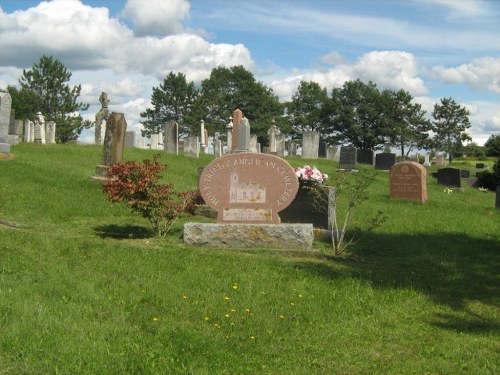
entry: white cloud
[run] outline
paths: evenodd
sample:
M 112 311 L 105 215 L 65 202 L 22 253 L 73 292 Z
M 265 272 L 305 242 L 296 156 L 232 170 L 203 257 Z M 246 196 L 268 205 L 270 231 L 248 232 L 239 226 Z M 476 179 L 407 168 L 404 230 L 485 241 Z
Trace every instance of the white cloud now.
M 449 11 L 449 17 L 453 19 L 454 18 L 472 18 L 484 16 L 488 15 L 490 12 L 490 7 L 487 1 L 479 0 L 416 0 L 417 3 L 433 6 L 439 6 L 443 7 Z
M 333 51 L 329 53 L 320 57 L 321 61 L 327 64 L 333 65 L 345 63 L 345 59 L 343 55 L 336 51 Z
M 134 33 L 139 36 L 151 35 L 156 36 L 162 36 L 175 34 L 183 31 L 182 22 L 189 18 L 190 5 L 188 1 L 184 0 L 128 0 L 122 13 L 124 17 L 131 19 L 135 26 Z
M 478 91 L 488 91 L 493 93 L 500 94 L 500 57 L 490 57 L 488 56 L 472 60 L 469 64 L 463 64 L 457 67 L 447 68 L 443 66 L 434 66 L 431 71 L 427 73 L 431 78 L 438 79 L 443 81 L 449 84 L 466 83 L 474 89 Z
M 365 54 L 354 64 L 350 65 L 346 64 L 339 64 L 335 68 L 318 70 L 313 72 L 309 72 L 272 82 L 271 86 L 277 95 L 284 100 L 289 100 L 296 89 L 300 80 L 309 81 L 314 81 L 325 87 L 330 91 L 334 87 L 341 87 L 346 81 L 360 79 L 365 82 L 371 81 L 377 84 L 380 89 L 386 89 L 397 90 L 402 89 L 409 92 L 415 96 L 419 96 L 427 94 L 427 89 L 423 81 L 417 75 L 417 66 L 416 61 L 413 55 L 407 52 L 391 51 L 374 51 Z

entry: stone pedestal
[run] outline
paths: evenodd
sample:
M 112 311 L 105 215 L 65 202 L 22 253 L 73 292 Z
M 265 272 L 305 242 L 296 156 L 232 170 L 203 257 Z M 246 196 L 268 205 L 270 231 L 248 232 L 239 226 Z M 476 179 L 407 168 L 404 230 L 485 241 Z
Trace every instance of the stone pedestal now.
M 201 245 L 205 247 L 224 248 L 247 248 L 262 247 L 280 249 L 311 250 L 314 238 L 313 224 L 233 224 L 211 223 L 184 223 L 184 242 L 190 245 Z

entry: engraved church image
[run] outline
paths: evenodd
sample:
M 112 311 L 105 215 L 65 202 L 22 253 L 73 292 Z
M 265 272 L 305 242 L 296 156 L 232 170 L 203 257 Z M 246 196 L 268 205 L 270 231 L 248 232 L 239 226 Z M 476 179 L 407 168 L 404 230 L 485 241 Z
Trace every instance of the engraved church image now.
M 264 187 L 260 184 L 251 183 L 239 182 L 239 177 L 238 172 L 234 171 L 230 176 L 230 203 L 266 203 L 266 191 Z

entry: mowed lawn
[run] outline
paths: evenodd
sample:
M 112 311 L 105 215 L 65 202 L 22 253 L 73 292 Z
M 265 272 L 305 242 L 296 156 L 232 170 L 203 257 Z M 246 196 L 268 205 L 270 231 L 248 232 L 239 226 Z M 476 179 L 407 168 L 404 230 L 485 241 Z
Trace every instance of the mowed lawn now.
M 389 173 L 376 170 L 368 201 L 356 208 L 350 232 L 359 238 L 344 257 L 333 257 L 328 243 L 316 241 L 312 252 L 277 251 L 261 248 L 230 250 L 186 246 L 182 240 L 182 224 L 186 221 L 212 221 L 202 216 L 181 219 L 167 238 L 153 237 L 148 221 L 129 210 L 125 205 L 107 203 L 100 184 L 89 179 L 100 162 L 101 148 L 95 145 L 13 145 L 14 160 L 0 160 L 0 368 L 0 374 L 496 374 L 500 373 L 500 210 L 495 210 L 495 193 L 466 188 L 449 193 L 428 174 L 427 183 L 429 201 L 423 204 L 389 199 Z M 204 154 L 198 159 L 163 154 L 161 161 L 170 167 L 162 175 L 180 191 L 197 187 L 197 169 L 209 163 L 213 156 Z M 322 171 L 334 176 L 337 164 L 328 160 L 289 159 L 291 166 L 314 164 Z M 153 158 L 154 150 L 125 149 L 125 160 Z M 381 209 L 388 218 L 382 226 L 366 234 L 369 219 Z M 475 162 L 461 162 L 455 166 L 473 171 Z M 360 166 L 360 173 L 372 173 L 371 168 Z

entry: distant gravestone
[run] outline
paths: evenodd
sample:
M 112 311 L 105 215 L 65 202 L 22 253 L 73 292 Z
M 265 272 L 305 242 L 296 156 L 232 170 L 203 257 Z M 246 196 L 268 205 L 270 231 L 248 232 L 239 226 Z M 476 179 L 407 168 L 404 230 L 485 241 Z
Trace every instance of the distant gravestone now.
M 430 160 L 430 156 L 431 155 L 427 154 L 425 156 L 424 164 L 423 162 L 424 167 L 430 167 L 431 165 Z
M 250 124 L 247 118 L 243 117 L 240 121 L 239 125 L 238 136 L 238 146 L 233 150 L 236 152 L 249 152 L 250 150 Z M 234 137 L 234 133 L 233 136 Z M 233 139 L 234 142 L 234 138 Z
M 200 153 L 199 146 L 199 141 L 197 136 L 190 136 L 184 139 L 184 154 L 185 156 L 194 157 L 198 158 Z
M 280 134 L 279 130 L 276 126 L 275 124 L 275 120 L 273 118 L 272 124 L 268 131 L 269 147 L 268 145 L 269 153 L 275 154 L 277 151 L 277 135 Z
M 8 142 L 8 135 L 9 131 L 10 119 L 11 106 L 12 102 L 11 97 L 9 93 L 0 92 L 0 141 L 1 153 L 10 153 L 10 145 Z
M 233 113 L 232 127 L 231 148 L 232 152 L 237 150 L 239 146 L 240 123 L 243 117 L 243 113 L 240 109 L 236 109 Z
M 276 155 L 280 157 L 284 157 L 285 155 L 285 134 L 278 134 L 276 137 Z
M 123 160 L 123 154 L 127 124 L 123 113 L 112 112 L 109 116 L 107 122 L 106 131 L 103 144 L 103 150 L 101 162 L 101 165 L 96 167 L 96 178 L 106 178 L 110 166 Z
M 348 146 L 344 146 L 340 148 L 339 169 L 344 170 L 352 170 L 356 168 L 357 156 L 357 149 L 354 147 Z
M 46 142 L 45 121 L 43 116 L 41 112 L 37 112 L 35 116 L 34 129 L 34 142 L 37 143 L 45 144 Z
M 134 148 L 136 143 L 136 132 L 134 131 L 127 131 L 125 137 L 125 147 L 132 148 Z
M 101 104 L 101 107 L 95 116 L 95 144 L 102 144 L 104 139 L 106 130 L 106 126 L 103 126 L 102 123 L 107 121 L 110 115 L 108 107 L 110 101 L 108 99 L 107 93 L 101 92 L 99 100 Z
M 256 134 L 251 134 L 250 137 L 250 152 L 254 152 L 257 153 L 258 151 L 258 139 Z
M 313 131 L 304 131 L 302 138 L 302 158 L 317 159 L 318 157 L 320 136 L 319 132 Z
M 215 159 L 204 168 L 200 177 L 199 188 L 204 201 L 211 207 L 217 211 L 217 223 L 280 223 L 278 212 L 286 208 L 294 199 L 299 186 L 294 169 L 284 160 L 274 155 L 249 153 L 228 154 Z
M 442 185 L 449 187 L 454 187 L 458 188 L 461 187 L 461 173 L 460 169 L 454 168 L 443 168 L 438 170 L 437 175 L 437 184 Z
M 49 144 L 55 144 L 56 142 L 56 126 L 55 122 L 51 121 L 48 121 L 46 124 L 46 143 Z
M 496 198 L 495 205 L 496 209 L 500 209 L 500 186 L 499 184 L 496 188 Z
M 329 146 L 327 150 L 327 155 L 328 159 L 339 162 L 339 148 L 336 146 Z
M 465 179 L 469 179 L 471 177 L 470 175 L 470 171 L 468 170 L 460 170 L 460 174 L 461 178 Z
M 328 146 L 326 142 L 322 141 L 319 142 L 318 153 L 318 157 L 321 158 L 327 158 L 328 154 Z
M 164 149 L 165 153 L 178 155 L 179 151 L 178 142 L 178 125 L 175 121 L 170 121 L 165 124 L 164 131 Z
M 214 153 L 216 158 L 218 158 L 222 156 L 222 143 L 219 139 L 215 139 L 214 142 Z
M 410 161 L 404 161 L 393 165 L 390 169 L 389 175 L 390 177 L 390 199 L 401 199 L 417 201 L 422 203 L 427 201 L 426 176 L 426 169 L 421 164 Z
M 380 170 L 390 170 L 391 167 L 395 164 L 396 164 L 396 154 L 394 153 L 380 153 L 375 155 L 375 169 Z
M 445 165 L 445 160 L 444 155 L 440 154 L 441 155 L 437 155 L 436 158 L 435 163 L 437 167 L 444 167 Z
M 288 156 L 296 156 L 297 154 L 297 147 L 296 143 L 292 142 L 291 141 L 288 145 Z
M 476 169 L 483 169 L 485 168 L 485 164 L 483 163 L 476 163 Z
M 370 149 L 358 149 L 357 152 L 357 163 L 363 164 L 374 165 L 374 151 Z
M 23 138 L 24 142 L 29 143 L 33 142 L 33 137 L 32 139 L 33 131 L 33 126 L 34 126 L 33 122 L 29 120 L 25 120 L 24 123 L 24 133 Z

